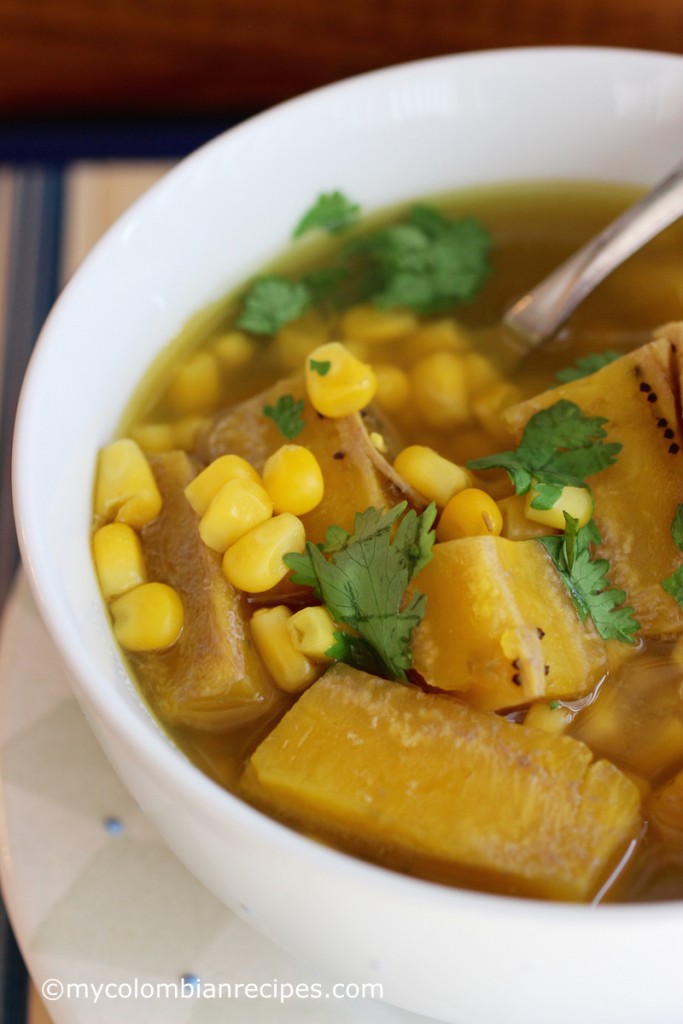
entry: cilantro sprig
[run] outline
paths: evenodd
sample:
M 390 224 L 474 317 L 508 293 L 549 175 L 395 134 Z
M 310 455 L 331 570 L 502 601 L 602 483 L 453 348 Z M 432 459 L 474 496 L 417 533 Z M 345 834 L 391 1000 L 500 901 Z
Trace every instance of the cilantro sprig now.
M 280 395 L 274 406 L 268 404 L 263 407 L 263 414 L 274 421 L 284 437 L 291 440 L 298 436 L 305 428 L 305 422 L 302 415 L 304 407 L 304 400 L 295 401 L 294 397 L 290 394 Z
M 295 280 L 276 274 L 268 274 L 256 279 L 245 294 L 237 326 L 254 334 L 270 336 L 313 306 L 329 306 L 340 308 L 359 301 L 369 301 L 381 308 L 406 307 L 423 314 L 434 314 L 471 300 L 479 290 L 489 274 L 490 235 L 484 226 L 473 218 L 450 218 L 429 205 L 416 205 L 409 209 L 403 222 L 358 235 L 340 250 L 337 264 L 312 270 Z M 340 192 L 322 194 L 296 225 L 293 235 L 297 237 L 316 227 L 335 234 L 355 224 L 360 212 L 359 207 Z
M 285 555 L 284 561 L 292 571 L 293 582 L 312 588 L 336 622 L 349 626 L 355 633 L 337 632 L 335 642 L 328 655 L 362 669 L 376 672 L 391 679 L 405 681 L 412 664 L 411 633 L 424 617 L 426 596 L 416 591 L 406 601 L 406 591 L 413 578 L 430 561 L 435 534 L 432 528 L 436 513 L 433 503 L 419 517 L 414 510 L 406 511 L 406 501 L 387 510 L 370 507 L 356 515 L 352 534 L 338 526 L 328 527 L 324 544 L 316 545 L 308 541 L 304 552 Z
M 297 224 L 293 232 L 293 237 L 298 238 L 309 231 L 317 228 L 335 234 L 343 230 L 356 222 L 360 214 L 360 206 L 350 200 L 340 191 L 335 191 L 330 193 L 322 193 L 311 207 L 306 211 Z
M 683 608 L 683 563 L 674 572 L 664 579 L 661 583 L 662 588 Z M 678 504 L 671 524 L 671 532 L 674 542 L 679 550 L 683 552 L 683 504 Z
M 257 279 L 245 296 L 242 310 L 236 322 L 238 327 L 258 335 L 271 335 L 277 332 L 281 327 L 302 315 L 311 306 L 313 299 L 311 289 L 302 281 L 293 281 L 278 275 L 266 275 Z
M 640 625 L 633 616 L 634 608 L 624 605 L 627 593 L 610 585 L 608 577 L 609 562 L 605 559 L 591 557 L 590 545 L 601 543 L 601 536 L 594 522 L 590 521 L 586 526 L 579 528 L 577 519 L 565 512 L 565 532 L 561 535 L 538 538 L 550 556 L 563 582 L 582 621 L 591 618 L 602 639 L 614 639 L 632 645 Z
M 490 235 L 483 225 L 472 218 L 450 219 L 434 208 L 426 205 L 417 205 L 409 209 L 405 222 L 389 226 L 366 236 L 356 239 L 347 246 L 346 255 L 366 261 L 365 274 L 368 283 L 368 297 L 380 308 L 405 306 L 423 314 L 434 314 L 471 300 L 479 290 L 490 270 L 488 259 L 491 242 Z
M 606 433 L 604 426 L 608 421 L 603 417 L 589 417 L 573 402 L 563 399 L 553 405 L 534 414 L 527 423 L 520 443 L 517 448 L 468 462 L 469 468 L 476 470 L 503 468 L 508 472 L 518 494 L 524 494 L 534 485 L 533 507 L 539 509 L 552 508 L 565 486 L 587 487 L 587 478 L 614 463 L 622 445 L 617 442 L 605 442 Z

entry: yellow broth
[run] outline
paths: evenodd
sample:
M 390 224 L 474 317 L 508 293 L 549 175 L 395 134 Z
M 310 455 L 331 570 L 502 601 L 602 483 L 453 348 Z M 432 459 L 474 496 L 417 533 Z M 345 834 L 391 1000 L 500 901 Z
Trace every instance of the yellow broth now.
M 436 324 L 448 317 L 506 376 L 522 400 L 552 386 L 557 370 L 571 364 L 580 356 L 602 350 L 627 351 L 647 341 L 656 326 L 683 317 L 683 224 L 669 229 L 612 275 L 579 309 L 557 339 L 521 363 L 513 356 L 499 325 L 504 309 L 638 197 L 635 188 L 558 182 L 479 189 L 429 200 L 450 215 L 477 217 L 492 234 L 491 273 L 475 300 L 431 321 Z M 567 731 L 634 777 L 645 794 L 683 768 L 683 672 L 669 643 L 643 643 L 619 652 L 606 680 L 589 697 L 562 703 L 571 721 Z M 197 316 L 143 379 L 122 421 L 120 434 L 139 438 L 142 448 L 161 450 L 168 446 L 169 429 L 180 422 L 186 447 L 192 452 L 192 434 L 217 410 L 249 398 L 301 366 L 306 348 L 296 351 L 296 323 L 277 338 L 250 338 L 250 356 L 240 365 L 240 355 L 229 354 L 217 389 L 196 405 L 174 395 L 174 379 L 178 366 L 198 352 L 216 353 L 232 328 L 239 301 L 238 293 Z M 181 749 L 214 780 L 234 791 L 247 758 L 295 698 L 289 698 L 255 724 L 215 732 L 181 726 L 170 731 Z M 683 848 L 648 831 L 605 899 L 633 900 L 683 898 Z M 472 422 L 445 433 L 425 423 L 410 401 L 390 417 L 406 444 L 428 444 L 459 464 L 502 449 L 500 440 Z M 331 263 L 341 242 L 330 240 L 299 243 L 267 270 L 294 276 L 312 267 Z M 439 349 L 438 328 L 431 341 L 424 334 L 420 346 L 410 339 L 387 346 L 359 347 L 367 361 L 395 365 L 408 372 L 431 345 Z M 475 887 L 498 889 L 496 881 L 467 871 L 446 873 L 446 880 Z M 437 878 L 445 877 L 440 867 L 402 861 L 396 865 L 392 866 Z M 495 498 L 513 493 L 504 473 L 489 480 Z M 372 219 L 371 227 L 393 220 L 401 211 L 394 210 Z M 515 711 L 509 717 L 521 722 L 525 712 Z M 143 693 L 149 697 L 144 678 L 138 679 Z M 354 851 L 351 836 L 341 844 Z

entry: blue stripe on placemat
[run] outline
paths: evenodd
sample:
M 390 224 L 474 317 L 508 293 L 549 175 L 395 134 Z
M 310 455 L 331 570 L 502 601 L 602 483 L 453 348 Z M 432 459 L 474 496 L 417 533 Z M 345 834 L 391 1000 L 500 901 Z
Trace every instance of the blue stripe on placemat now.
M 3 391 L 0 406 L 0 464 L 2 468 L 0 512 L 0 611 L 4 604 L 18 561 L 11 501 L 10 460 L 14 421 L 21 384 L 30 355 L 41 327 L 56 296 L 58 286 L 63 187 L 63 172 L 61 168 L 49 169 L 34 167 L 16 171 L 13 216 L 11 229 L 4 353 L 4 368 L 1 376 Z
M 179 159 L 247 117 L 252 111 L 187 119 L 175 118 L 147 120 L 143 118 L 75 118 L 68 120 L 0 120 L 0 161 L 22 165 L 32 162 L 62 162 L 111 158 L 120 159 Z
M 58 168 L 27 167 L 16 171 L 10 245 L 4 349 L 0 354 L 3 360 L 0 428 L 0 464 L 2 471 L 0 488 L 0 614 L 18 564 L 18 556 L 11 501 L 10 460 L 14 421 L 21 384 L 30 355 L 41 327 L 57 294 L 58 284 L 63 192 L 63 170 Z M 0 1024 L 24 1024 L 27 1010 L 27 974 L 4 908 L 0 908 Z

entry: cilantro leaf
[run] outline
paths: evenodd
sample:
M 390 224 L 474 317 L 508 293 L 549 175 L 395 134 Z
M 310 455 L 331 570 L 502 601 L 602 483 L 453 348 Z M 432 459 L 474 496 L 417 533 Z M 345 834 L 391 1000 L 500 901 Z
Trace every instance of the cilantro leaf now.
M 426 601 L 425 595 L 415 591 L 406 602 L 406 591 L 413 578 L 430 559 L 434 540 L 433 524 L 437 510 L 432 503 L 419 517 L 413 510 L 406 512 L 407 502 L 402 502 L 387 511 L 372 507 L 355 516 L 353 534 L 336 525 L 328 529 L 325 542 L 319 546 L 307 542 L 304 554 L 290 553 L 283 558 L 292 573 L 292 582 L 311 587 L 318 598 L 323 601 L 333 619 L 351 627 L 358 635 L 352 639 L 340 632 L 333 648 L 334 656 L 358 667 L 374 664 L 388 678 L 405 681 L 413 662 L 410 643 L 412 631 L 423 618 Z
M 319 228 L 335 234 L 359 220 L 360 206 L 350 200 L 339 191 L 334 192 L 321 194 L 311 208 L 305 212 L 293 231 L 293 237 L 297 238 L 311 230 Z
M 661 583 L 662 588 L 673 597 L 679 605 L 683 608 L 683 565 L 681 565 L 674 572 L 664 579 Z M 675 511 L 671 526 L 671 532 L 674 542 L 679 550 L 683 552 L 683 504 L 678 504 Z
M 622 353 L 618 351 L 605 351 L 590 354 L 577 359 L 574 365 L 564 368 L 556 373 L 556 380 L 561 383 L 569 383 L 586 377 L 621 357 Z
M 414 206 L 409 210 L 406 222 L 392 225 L 355 240 L 345 251 L 348 256 L 360 258 L 366 262 L 365 272 L 369 285 L 366 298 L 371 298 L 379 308 L 405 306 L 426 314 L 447 310 L 456 304 L 471 300 L 480 288 L 489 272 L 488 254 L 492 240 L 484 226 L 472 218 L 450 219 L 430 206 Z
M 326 376 L 330 370 L 332 365 L 331 361 L 327 360 L 315 360 L 311 358 L 309 361 L 309 366 L 312 372 L 315 372 L 322 377 Z
M 564 486 L 587 487 L 586 478 L 614 463 L 622 445 L 616 442 L 604 442 L 606 418 L 600 417 L 587 417 L 574 402 L 563 399 L 535 414 L 527 422 L 521 442 L 516 449 L 470 461 L 468 467 L 475 470 L 502 468 L 508 472 L 518 494 L 524 494 L 530 489 L 532 481 L 536 481 L 533 507 L 548 508 L 554 504 Z
M 312 305 L 313 297 L 310 289 L 303 281 L 296 282 L 277 275 L 266 275 L 256 280 L 244 298 L 243 308 L 236 322 L 238 327 L 259 335 L 271 335 L 287 323 L 303 314 Z
M 348 277 L 348 268 L 340 266 L 318 268 L 303 275 L 301 281 L 308 290 L 313 304 L 319 306 L 336 299 L 342 282 Z
M 683 608 L 683 565 L 681 565 L 670 575 L 664 579 L 661 583 L 662 588 Z
M 671 525 L 671 531 L 674 542 L 679 550 L 683 552 L 683 504 L 678 504 Z
M 278 398 L 275 406 L 267 405 L 263 407 L 263 414 L 273 420 L 285 438 L 291 440 L 300 434 L 305 427 L 305 422 L 302 416 L 304 405 L 304 400 L 295 401 L 291 394 L 285 394 Z
M 578 520 L 565 514 L 566 528 L 563 535 L 538 538 L 553 561 L 582 621 L 591 618 L 602 639 L 613 639 L 630 644 L 634 643 L 634 635 L 641 627 L 633 616 L 634 609 L 623 605 L 627 595 L 624 591 L 611 587 L 608 580 L 609 562 L 605 559 L 592 559 L 590 549 L 591 544 L 600 543 L 600 535 L 593 521 L 579 529 Z

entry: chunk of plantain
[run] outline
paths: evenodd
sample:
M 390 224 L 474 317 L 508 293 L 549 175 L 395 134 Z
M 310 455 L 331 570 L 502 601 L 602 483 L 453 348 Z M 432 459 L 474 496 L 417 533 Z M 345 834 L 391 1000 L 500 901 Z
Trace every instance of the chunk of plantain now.
M 416 687 L 393 683 L 338 664 L 311 686 L 252 755 L 241 781 L 244 794 L 258 805 L 307 830 L 371 858 L 379 856 L 391 866 L 436 878 L 507 892 L 576 901 L 590 900 L 641 827 L 639 790 L 608 761 L 594 762 L 588 747 L 568 737 L 544 733 L 471 708 L 447 696 L 424 693 Z
M 671 525 L 677 505 L 683 501 L 683 438 L 681 431 L 680 383 L 675 348 L 668 334 L 622 357 L 589 376 L 552 389 L 507 411 L 506 418 L 519 437 L 530 416 L 564 398 L 577 404 L 587 416 L 605 416 L 608 440 L 623 444 L 615 464 L 588 478 L 594 501 L 594 520 L 603 538 L 597 554 L 611 561 L 610 583 L 627 592 L 627 604 L 632 605 L 644 635 L 670 639 L 683 632 L 683 610 L 660 585 L 681 563 L 682 557 L 671 536 Z
M 187 725 L 204 729 L 223 729 L 258 717 L 269 712 L 279 698 L 277 689 L 252 644 L 245 598 L 229 584 L 221 570 L 220 556 L 205 546 L 198 533 L 198 518 L 182 492 L 196 472 L 189 457 L 179 450 L 149 457 L 163 500 L 162 511 L 156 520 L 142 530 L 141 536 L 149 577 L 171 584 L 180 596 L 185 610 L 185 624 L 178 640 L 169 651 L 129 655 L 148 700 L 164 722 L 170 725 Z
M 670 780 L 651 794 L 646 803 L 646 812 L 650 825 L 660 837 L 671 846 L 683 851 L 683 769 Z
M 424 506 L 424 501 L 403 483 L 388 462 L 372 444 L 365 425 L 366 419 L 371 429 L 389 432 L 390 426 L 377 419 L 379 414 L 373 409 L 341 418 L 326 418 L 316 412 L 307 400 L 303 376 L 299 375 L 279 382 L 264 392 L 218 415 L 200 439 L 197 450 L 198 457 L 207 463 L 224 453 L 234 453 L 246 458 L 260 473 L 267 458 L 287 441 L 274 421 L 263 410 L 274 406 L 282 396 L 291 395 L 295 402 L 303 400 L 303 430 L 293 438 L 293 443 L 305 446 L 314 454 L 322 470 L 325 490 L 321 504 L 302 517 L 308 539 L 316 543 L 323 542 L 328 525 L 334 524 L 352 532 L 355 515 L 370 506 L 387 507 L 406 497 L 416 507 Z
M 539 699 L 572 698 L 589 692 L 608 671 L 605 645 L 590 621 L 582 623 L 559 576 L 541 544 L 535 540 L 515 541 L 500 537 L 477 535 L 434 545 L 432 561 L 415 577 L 414 588 L 427 596 L 425 617 L 413 634 L 414 668 L 431 687 L 463 693 L 469 702 L 481 708 L 510 709 Z

